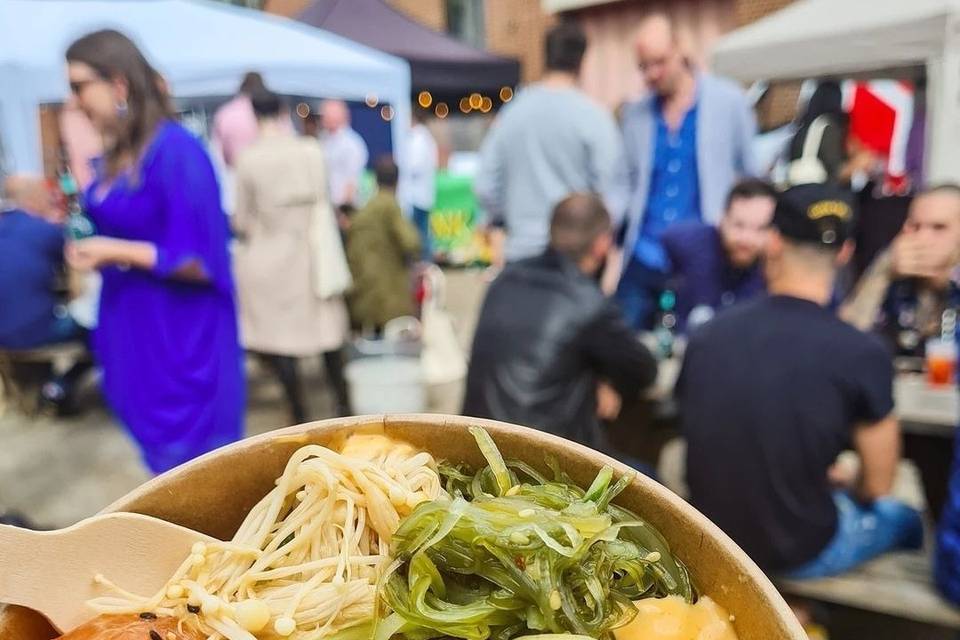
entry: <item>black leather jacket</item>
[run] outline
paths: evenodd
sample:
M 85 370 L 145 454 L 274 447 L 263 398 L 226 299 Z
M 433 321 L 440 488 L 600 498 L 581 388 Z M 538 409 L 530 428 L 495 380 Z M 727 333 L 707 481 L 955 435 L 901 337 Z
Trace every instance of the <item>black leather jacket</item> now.
M 599 379 L 611 381 L 625 397 L 635 396 L 656 379 L 656 360 L 628 329 L 617 305 L 603 296 L 596 282 L 583 274 L 571 260 L 549 250 L 542 255 L 509 265 L 491 285 L 482 308 L 472 350 L 463 411 L 465 415 L 502 420 L 540 429 L 598 449 L 606 448 L 596 415 L 596 387 Z

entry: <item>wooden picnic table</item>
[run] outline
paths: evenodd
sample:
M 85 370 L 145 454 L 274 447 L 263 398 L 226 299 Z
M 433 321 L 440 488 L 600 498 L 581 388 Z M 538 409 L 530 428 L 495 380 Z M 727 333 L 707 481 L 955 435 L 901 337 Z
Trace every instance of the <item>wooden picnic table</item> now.
M 922 373 L 898 373 L 894 383 L 895 411 L 900 419 L 903 432 L 952 439 L 956 427 L 960 422 L 960 395 L 955 384 L 935 387 L 929 385 Z

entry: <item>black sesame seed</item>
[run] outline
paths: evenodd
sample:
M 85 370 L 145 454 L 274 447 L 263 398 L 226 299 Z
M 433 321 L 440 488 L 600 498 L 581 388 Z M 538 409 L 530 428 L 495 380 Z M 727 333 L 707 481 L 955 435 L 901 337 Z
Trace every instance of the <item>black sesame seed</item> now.
M 188 612 L 195 614 L 199 613 L 201 609 L 200 608 L 199 606 L 188 604 L 187 607 Z
M 150 639 L 153 640 L 163 640 L 159 633 L 158 632 L 154 630 L 150 630 L 149 635 Z
M 156 614 L 155 614 L 151 612 L 143 612 L 139 614 L 140 619 L 150 620 L 154 620 L 157 618 Z

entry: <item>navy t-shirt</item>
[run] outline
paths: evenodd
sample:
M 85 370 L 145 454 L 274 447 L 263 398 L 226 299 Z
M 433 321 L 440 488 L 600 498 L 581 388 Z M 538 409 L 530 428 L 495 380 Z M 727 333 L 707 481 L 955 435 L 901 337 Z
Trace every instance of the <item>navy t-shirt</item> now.
M 893 370 L 890 356 L 877 338 L 860 332 L 814 302 L 783 296 L 772 296 L 750 301 L 721 313 L 694 334 L 688 347 L 678 386 L 683 432 L 688 442 L 687 473 L 692 503 L 729 535 L 765 570 L 775 572 L 796 568 L 818 556 L 835 533 L 837 516 L 826 471 L 849 442 L 855 424 L 878 422 L 893 410 L 892 386 Z
M 54 331 L 54 310 L 59 301 L 54 289 L 56 276 L 63 263 L 63 233 L 60 227 L 20 210 L 0 211 L 0 346 L 11 348 L 31 348 L 51 341 Z

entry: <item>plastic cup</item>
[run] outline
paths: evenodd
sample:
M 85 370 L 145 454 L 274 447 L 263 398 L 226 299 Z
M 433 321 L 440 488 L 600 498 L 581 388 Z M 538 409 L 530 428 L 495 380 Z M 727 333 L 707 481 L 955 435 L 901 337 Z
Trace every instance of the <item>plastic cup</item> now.
M 935 338 L 927 341 L 925 352 L 927 379 L 928 383 L 933 386 L 951 385 L 955 380 L 957 357 L 957 342 Z

